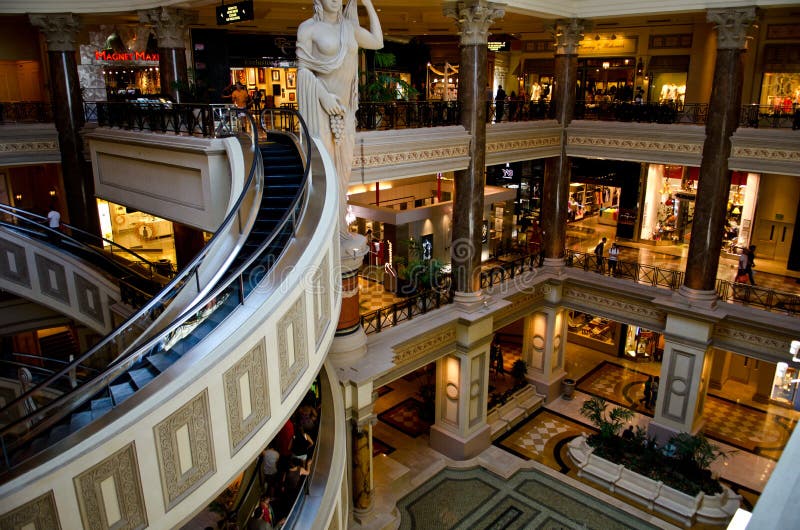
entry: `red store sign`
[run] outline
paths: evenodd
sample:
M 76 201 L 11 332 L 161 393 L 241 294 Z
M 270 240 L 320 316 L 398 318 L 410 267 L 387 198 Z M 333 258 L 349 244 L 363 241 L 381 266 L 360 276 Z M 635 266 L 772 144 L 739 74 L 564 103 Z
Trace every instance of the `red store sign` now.
M 159 57 L 158 53 L 135 52 L 129 53 L 109 53 L 103 50 L 95 52 L 95 60 L 102 61 L 111 61 L 115 62 L 120 61 L 150 61 L 157 62 L 159 61 Z

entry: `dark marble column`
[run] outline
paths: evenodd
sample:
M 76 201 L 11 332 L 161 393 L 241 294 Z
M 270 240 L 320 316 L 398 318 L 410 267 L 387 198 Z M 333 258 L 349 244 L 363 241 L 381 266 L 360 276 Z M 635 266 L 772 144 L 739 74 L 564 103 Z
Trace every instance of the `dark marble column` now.
M 573 118 L 576 94 L 577 61 L 578 47 L 583 37 L 583 21 L 576 19 L 557 21 L 555 28 L 556 49 L 555 62 L 555 79 L 552 91 L 552 103 L 557 121 L 561 127 L 560 155 L 546 159 L 545 164 L 541 221 L 543 232 L 543 247 L 546 266 L 559 267 L 563 265 L 564 251 L 566 243 L 566 225 L 568 210 L 570 171 L 570 163 L 566 153 L 566 128 Z
M 50 72 L 51 97 L 55 123 L 58 133 L 66 203 L 57 205 L 58 208 L 67 210 L 70 223 L 95 234 L 100 234 L 98 213 L 94 195 L 94 185 L 91 167 L 84 155 L 84 148 L 80 131 L 85 121 L 77 65 L 75 42 L 80 23 L 78 16 L 68 13 L 61 14 L 41 14 L 29 16 L 31 24 L 40 29 L 47 41 Z
M 461 105 L 461 123 L 471 136 L 469 168 L 455 172 L 452 237 L 452 270 L 456 301 L 470 304 L 479 302 L 481 297 L 480 274 L 485 175 L 486 125 L 487 47 L 489 27 L 493 21 L 503 16 L 504 12 L 497 4 L 483 0 L 471 0 L 444 7 L 444 14 L 455 19 L 460 33 L 461 61 L 459 72 L 459 101 Z
M 187 102 L 189 80 L 186 59 L 186 38 L 188 26 L 197 20 L 196 13 L 174 8 L 163 7 L 139 12 L 140 22 L 153 25 L 158 42 L 159 52 L 159 68 L 161 92 L 169 95 L 178 103 Z
M 728 164 L 731 148 L 731 137 L 738 125 L 743 79 L 743 67 L 742 54 L 745 48 L 747 31 L 756 18 L 756 8 L 715 9 L 707 11 L 707 20 L 715 24 L 717 31 L 717 54 L 704 143 L 684 284 L 679 291 L 689 298 L 713 301 L 715 297 L 715 286 L 721 248 L 731 176 Z

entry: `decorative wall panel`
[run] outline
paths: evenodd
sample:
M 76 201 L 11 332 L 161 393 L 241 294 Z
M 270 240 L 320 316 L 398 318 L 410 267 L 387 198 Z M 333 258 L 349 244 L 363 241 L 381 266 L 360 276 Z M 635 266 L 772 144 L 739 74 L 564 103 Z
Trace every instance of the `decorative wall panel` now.
M 210 418 L 207 388 L 166 419 L 154 427 L 155 439 L 166 512 L 171 509 L 215 472 L 215 465 L 210 423 Z M 181 443 L 185 433 L 188 437 L 188 444 Z
M 44 256 L 36 254 L 35 259 L 37 270 L 37 275 L 42 293 L 69 306 L 69 293 L 66 278 L 65 268 L 62 264 L 55 262 Z
M 308 365 L 308 349 L 306 328 L 307 318 L 305 304 L 305 296 L 303 292 L 298 299 L 280 320 L 277 326 L 281 392 L 282 399 L 286 398 Z
M 223 375 L 231 457 L 235 454 L 270 417 L 265 339 L 263 339 L 247 353 L 231 368 Z M 248 395 L 242 395 L 247 391 Z
M 115 530 L 131 530 L 143 528 L 148 526 L 135 446 L 132 442 L 73 479 L 84 529 L 105 530 L 111 528 Z
M 74 278 L 79 311 L 84 314 L 96 320 L 101 323 L 104 323 L 103 310 L 100 291 L 98 287 L 85 278 L 78 274 L 74 274 Z
M 0 515 L 0 528 L 17 530 L 27 528 L 60 530 L 61 527 L 52 490 L 39 497 L 13 510 Z
M 0 277 L 11 282 L 30 288 L 31 284 L 24 247 L 5 240 L 0 240 Z
M 329 266 L 329 252 L 321 262 L 319 267 L 316 272 L 313 279 L 314 291 L 315 340 L 315 343 L 319 342 L 331 320 L 330 302 L 331 292 Z

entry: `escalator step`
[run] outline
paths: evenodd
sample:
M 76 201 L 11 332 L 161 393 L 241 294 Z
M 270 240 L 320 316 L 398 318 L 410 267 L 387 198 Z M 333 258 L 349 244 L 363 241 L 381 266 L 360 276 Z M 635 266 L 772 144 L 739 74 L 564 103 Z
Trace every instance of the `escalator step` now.
M 109 389 L 116 404 L 118 405 L 134 394 L 136 391 L 134 387 L 129 383 L 128 382 L 115 385 L 110 385 Z
M 150 381 L 155 378 L 156 374 L 147 368 L 141 368 L 139 369 L 131 370 L 127 373 L 133 381 L 137 388 L 141 389 Z
M 170 351 L 153 355 L 152 355 L 147 358 L 151 365 L 155 367 L 160 373 L 164 371 L 172 365 L 180 356 L 175 354 Z
M 88 424 L 93 420 L 93 415 L 91 411 L 80 411 L 72 414 L 70 421 L 70 428 L 72 432 L 76 431 Z
M 111 397 L 101 398 L 95 399 L 91 401 L 91 409 L 93 412 L 113 408 L 113 401 Z

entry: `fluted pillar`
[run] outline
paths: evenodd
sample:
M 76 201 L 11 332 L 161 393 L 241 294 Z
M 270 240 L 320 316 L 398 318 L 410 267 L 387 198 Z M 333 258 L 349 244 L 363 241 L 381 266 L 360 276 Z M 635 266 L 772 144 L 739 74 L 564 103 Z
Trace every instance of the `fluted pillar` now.
M 558 20 L 555 27 L 556 50 L 555 55 L 555 78 L 552 94 L 552 102 L 557 120 L 561 128 L 560 155 L 545 160 L 542 210 L 541 212 L 545 265 L 549 267 L 563 267 L 564 250 L 566 245 L 566 225 L 568 210 L 570 171 L 570 164 L 566 152 L 566 128 L 573 118 L 576 94 L 577 63 L 578 47 L 583 37 L 584 24 L 580 19 Z
M 58 133 L 66 203 L 57 206 L 68 209 L 70 222 L 74 225 L 96 234 L 100 234 L 99 222 L 94 193 L 94 183 L 90 165 L 84 155 L 84 148 L 80 131 L 84 124 L 85 120 L 76 59 L 76 39 L 81 21 L 76 15 L 69 13 L 59 14 L 38 14 L 29 16 L 31 24 L 42 32 L 47 42 L 50 73 L 51 98 L 55 123 Z
M 163 7 L 139 12 L 140 23 L 152 24 L 157 38 L 159 51 L 159 70 L 161 91 L 171 96 L 178 103 L 185 102 L 188 88 L 188 74 L 186 58 L 186 38 L 188 27 L 198 19 L 196 13 L 177 8 Z
M 742 8 L 718 9 L 707 10 L 707 20 L 715 25 L 717 32 L 717 54 L 711 95 L 710 99 L 703 152 L 684 282 L 680 292 L 689 299 L 715 301 L 715 284 L 721 248 L 731 177 L 728 162 L 731 150 L 731 137 L 738 125 L 743 79 L 743 67 L 742 54 L 745 49 L 747 32 L 756 18 L 756 8 Z
M 455 19 L 460 34 L 461 62 L 459 72 L 459 89 L 458 96 L 461 107 L 461 123 L 471 136 L 469 165 L 467 170 L 455 171 L 452 238 L 452 270 L 456 302 L 476 307 L 481 300 L 480 271 L 485 175 L 486 127 L 487 50 L 489 25 L 505 14 L 498 4 L 484 0 L 470 0 L 445 7 L 444 14 Z

